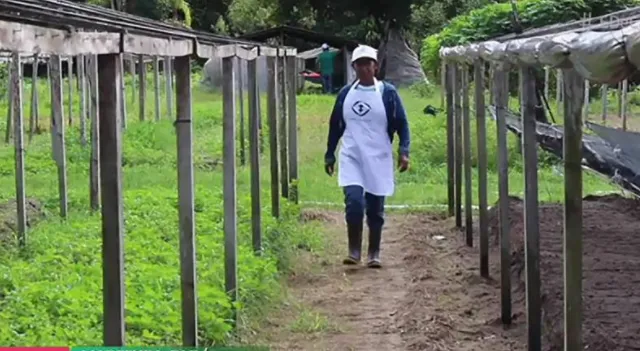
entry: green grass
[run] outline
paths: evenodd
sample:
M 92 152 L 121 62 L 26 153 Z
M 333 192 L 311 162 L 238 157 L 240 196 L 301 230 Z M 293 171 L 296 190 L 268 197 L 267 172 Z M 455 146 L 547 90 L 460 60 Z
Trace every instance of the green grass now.
M 79 109 L 76 97 L 75 107 L 76 125 L 67 130 L 69 202 L 69 219 L 59 220 L 56 168 L 51 156 L 49 133 L 44 132 L 26 146 L 27 194 L 44 204 L 47 217 L 28 231 L 27 250 L 21 251 L 10 245 L 0 246 L 0 345 L 94 345 L 102 343 L 102 304 L 101 233 L 100 215 L 89 212 L 89 149 L 80 146 L 77 119 Z M 128 91 L 128 127 L 123 137 L 125 234 L 126 303 L 127 345 L 179 345 L 181 337 L 176 164 L 176 139 L 172 123 L 164 115 L 166 103 L 162 94 L 163 121 L 153 122 L 154 105 L 151 78 L 148 80 L 147 122 L 138 122 L 138 111 Z M 221 169 L 217 164 L 222 154 L 222 101 L 220 96 L 200 88 L 198 72 L 193 77 L 193 113 L 198 287 L 200 335 L 203 346 L 229 341 L 231 308 L 224 292 Z M 299 209 L 283 200 L 283 218 L 279 222 L 270 217 L 268 146 L 265 146 L 261 172 L 265 255 L 257 258 L 251 253 L 249 175 L 248 166 L 238 168 L 238 257 L 240 297 L 239 310 L 240 324 L 257 328 L 255 320 L 281 301 L 281 278 L 292 268 L 292 260 L 299 247 L 321 252 L 325 242 L 316 224 L 298 222 Z M 401 91 L 409 115 L 412 134 L 411 170 L 398 176 L 397 194 L 388 200 L 390 204 L 446 204 L 446 123 L 444 113 L 434 117 L 422 114 L 425 104 L 439 105 L 438 91 L 430 98 L 420 98 L 407 91 Z M 323 165 L 329 116 L 335 97 L 315 94 L 298 96 L 300 200 L 341 203 L 343 199 L 335 178 L 324 174 Z M 545 155 L 539 169 L 540 201 L 562 201 L 563 178 L 553 172 L 553 160 Z M 15 197 L 13 146 L 2 143 L 0 147 L 0 201 L 7 201 Z M 519 196 L 524 189 L 521 156 L 516 151 L 515 137 L 509 136 L 510 192 Z M 488 122 L 489 172 L 489 202 L 497 201 L 495 126 Z M 310 313 L 291 324 L 291 329 L 313 331 L 331 327 L 323 316 Z M 599 178 L 584 174 L 584 193 L 614 190 Z M 49 116 L 48 88 L 40 84 L 42 128 L 46 130 Z M 30 85 L 28 81 L 25 90 L 25 122 L 29 114 Z M 6 100 L 0 103 L 0 111 L 6 111 Z M 473 120 L 472 141 L 475 146 L 475 124 Z M 477 173 L 474 168 L 474 194 Z M 0 130 L 6 130 L 2 119 Z

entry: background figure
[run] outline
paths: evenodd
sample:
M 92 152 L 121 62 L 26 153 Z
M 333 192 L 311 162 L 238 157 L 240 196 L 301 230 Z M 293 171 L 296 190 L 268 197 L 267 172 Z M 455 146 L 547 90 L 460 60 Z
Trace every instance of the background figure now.
M 323 51 L 318 57 L 318 62 L 320 66 L 320 72 L 322 77 L 323 85 L 324 92 L 329 94 L 333 92 L 332 78 L 334 73 L 334 59 L 337 53 L 329 51 L 329 45 L 325 43 L 321 45 Z

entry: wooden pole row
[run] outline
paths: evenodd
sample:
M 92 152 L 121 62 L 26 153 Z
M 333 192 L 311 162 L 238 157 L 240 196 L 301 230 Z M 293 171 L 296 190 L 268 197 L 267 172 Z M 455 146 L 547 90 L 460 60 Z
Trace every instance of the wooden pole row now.
M 101 211 L 102 219 L 103 259 L 104 344 L 108 346 L 124 346 L 124 274 L 123 251 L 124 223 L 122 189 L 122 136 L 126 113 L 126 96 L 122 79 L 125 72 L 121 53 L 79 56 L 78 90 L 81 96 L 79 119 L 90 118 L 89 137 L 91 143 L 90 178 L 90 200 L 92 209 Z M 175 74 L 176 98 L 177 176 L 178 180 L 180 253 L 182 303 L 182 338 L 184 346 L 196 346 L 198 342 L 196 258 L 195 247 L 194 188 L 191 74 L 190 56 L 182 56 L 167 64 Z M 297 201 L 297 117 L 295 79 L 295 57 L 269 57 L 269 87 L 267 91 L 272 177 L 272 216 L 280 217 L 280 197 L 285 195 L 291 201 Z M 238 301 L 237 259 L 236 118 L 235 56 L 223 58 L 224 85 L 223 90 L 223 155 L 225 167 L 223 176 L 225 253 L 225 288 L 231 300 Z M 249 141 L 252 205 L 252 244 L 257 255 L 262 253 L 262 240 L 260 182 L 260 97 L 256 59 L 248 60 Z M 52 106 L 51 115 L 52 154 L 57 166 L 60 192 L 60 215 L 66 217 L 68 208 L 64 105 L 64 90 L 62 76 L 62 57 L 53 55 L 50 60 L 49 73 Z M 15 145 L 17 211 L 18 215 L 18 236 L 21 247 L 26 244 L 26 230 L 24 158 L 22 105 L 21 60 L 16 52 L 11 63 L 10 112 Z M 140 83 L 139 105 L 145 104 L 145 65 L 140 65 L 137 72 Z M 158 76 L 156 71 L 154 75 L 156 119 L 159 119 Z M 172 87 L 174 82 L 171 73 L 167 75 L 167 87 Z M 139 111 L 141 121 L 146 115 L 142 105 Z M 173 105 L 173 94 L 168 94 L 168 105 Z M 159 66 L 159 60 L 154 59 L 154 68 Z M 85 104 L 84 96 L 89 96 L 89 101 Z
M 588 82 L 572 69 L 562 71 L 562 90 L 565 133 L 564 139 L 565 185 L 564 255 L 565 301 L 564 321 L 565 339 L 565 350 L 575 351 L 582 350 L 582 178 L 581 174 L 582 144 L 582 121 L 586 116 L 588 95 L 587 90 Z M 525 272 L 528 343 L 528 351 L 541 351 L 542 327 L 538 187 L 537 171 L 538 159 L 535 112 L 536 96 L 534 67 L 530 66 L 519 66 L 522 133 L 521 144 L 524 167 L 524 202 Z M 456 216 L 456 226 L 461 227 L 461 175 L 464 166 L 465 187 L 464 191 L 466 239 L 468 245 L 472 244 L 472 219 L 469 209 L 471 201 L 470 180 L 471 173 L 469 133 L 468 66 L 464 64 L 447 63 L 445 80 L 448 130 L 447 144 L 448 164 L 449 214 Z M 499 218 L 501 286 L 501 308 L 502 322 L 509 325 L 512 321 L 511 270 L 511 257 L 509 215 L 508 159 L 506 117 L 508 100 L 508 75 L 510 67 L 501 64 L 493 66 L 493 104 L 496 110 L 498 178 L 499 186 Z M 477 126 L 478 169 L 479 189 L 480 275 L 488 278 L 488 234 L 486 188 L 486 141 L 483 70 L 484 62 L 478 61 L 474 63 L 475 103 Z

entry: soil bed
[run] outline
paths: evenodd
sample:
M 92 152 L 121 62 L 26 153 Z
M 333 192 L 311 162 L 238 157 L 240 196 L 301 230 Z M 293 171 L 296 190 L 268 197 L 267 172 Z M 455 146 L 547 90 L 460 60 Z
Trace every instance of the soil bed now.
M 617 351 L 637 349 L 640 344 L 640 253 L 640 236 L 636 234 L 640 225 L 640 202 L 614 195 L 600 197 L 591 196 L 583 200 L 583 306 L 584 310 L 583 337 L 585 349 L 596 351 Z M 540 263 L 543 318 L 543 349 L 547 351 L 563 350 L 563 220 L 564 212 L 562 204 L 540 204 Z M 524 301 L 525 286 L 523 202 L 513 197 L 510 202 L 510 213 L 512 253 L 512 263 L 513 301 Z M 490 213 L 490 232 L 493 249 L 498 246 L 499 232 L 498 210 L 495 206 Z

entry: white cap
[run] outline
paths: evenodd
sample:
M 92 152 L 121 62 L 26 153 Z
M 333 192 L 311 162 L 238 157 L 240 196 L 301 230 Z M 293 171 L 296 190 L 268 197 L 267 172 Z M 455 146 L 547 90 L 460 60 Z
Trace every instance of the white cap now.
M 323 43 L 321 47 L 322 47 L 323 50 L 325 50 L 329 48 L 329 45 L 325 43 Z
M 353 51 L 351 63 L 352 62 L 353 63 L 357 60 L 363 58 L 368 58 L 373 60 L 377 62 L 377 50 L 369 46 L 365 45 L 360 45 Z

